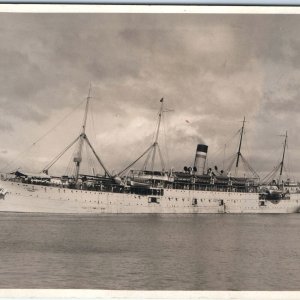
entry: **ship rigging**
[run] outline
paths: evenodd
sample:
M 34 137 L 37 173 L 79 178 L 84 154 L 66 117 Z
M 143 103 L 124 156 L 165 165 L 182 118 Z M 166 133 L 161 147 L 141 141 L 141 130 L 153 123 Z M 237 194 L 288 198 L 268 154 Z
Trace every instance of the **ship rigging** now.
M 89 107 L 89 103 L 91 99 L 91 83 L 90 85 L 88 95 L 86 99 L 86 102 L 84 116 L 80 134 L 61 152 L 49 163 L 43 168 L 42 173 L 48 174 L 51 167 L 68 151 L 71 147 L 77 143 L 77 150 L 73 158 L 73 162 L 75 163 L 75 167 L 74 182 L 71 184 L 77 185 L 80 177 L 80 168 L 82 160 L 82 154 L 84 143 L 89 147 L 97 161 L 102 168 L 105 172 L 104 177 L 112 178 L 112 176 L 96 152 L 89 139 L 86 133 L 86 127 Z
M 260 177 L 247 160 L 242 153 L 243 137 L 244 139 L 245 131 L 245 127 L 246 119 L 245 116 L 242 122 L 242 126 L 238 132 L 240 134 L 239 136 L 238 149 L 236 153 L 233 157 L 226 170 L 226 174 L 231 174 L 233 166 L 234 164 L 235 166 L 234 173 L 234 177 L 238 177 L 239 172 L 238 171 L 240 166 L 240 162 L 242 162 L 246 170 L 249 170 L 251 174 L 256 181 L 259 181 Z

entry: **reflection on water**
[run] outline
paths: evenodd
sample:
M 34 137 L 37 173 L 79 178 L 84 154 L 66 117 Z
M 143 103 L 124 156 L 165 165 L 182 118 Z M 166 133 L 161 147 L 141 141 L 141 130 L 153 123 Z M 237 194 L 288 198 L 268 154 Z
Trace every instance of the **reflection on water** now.
M 0 272 L 0 288 L 60 288 L 178 290 L 298 290 L 300 274 L 300 241 L 299 236 L 300 216 L 296 214 L 290 215 L 97 215 L 57 215 L 0 213 L 0 255 L 1 259 Z

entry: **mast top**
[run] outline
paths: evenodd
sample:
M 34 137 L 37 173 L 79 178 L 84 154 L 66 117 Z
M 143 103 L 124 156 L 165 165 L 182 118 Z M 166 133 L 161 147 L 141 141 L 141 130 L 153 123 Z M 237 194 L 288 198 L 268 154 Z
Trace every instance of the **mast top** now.
M 245 121 L 245 117 L 244 115 L 243 124 L 241 130 L 241 132 L 239 146 L 237 154 L 236 167 L 237 168 L 238 168 L 240 156 L 241 156 L 241 150 L 242 142 L 244 131 L 245 124 L 246 120 Z
M 89 88 L 86 104 L 84 116 L 82 127 L 82 131 L 81 133 L 84 137 L 85 133 L 86 125 L 88 112 L 89 102 L 92 97 L 91 96 L 92 86 L 90 82 Z
M 160 131 L 161 119 L 163 111 L 163 104 L 164 98 L 161 98 L 160 102 L 161 104 L 159 113 L 159 117 L 157 129 L 155 139 L 154 144 L 157 144 L 158 143 L 159 131 Z

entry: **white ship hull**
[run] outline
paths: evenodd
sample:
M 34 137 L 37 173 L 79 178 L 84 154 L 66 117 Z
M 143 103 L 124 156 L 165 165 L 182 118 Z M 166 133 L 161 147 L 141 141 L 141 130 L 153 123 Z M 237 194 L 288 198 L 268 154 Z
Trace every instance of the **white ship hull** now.
M 259 200 L 259 193 L 222 192 L 189 190 L 164 189 L 164 196 L 150 196 L 122 193 L 91 191 L 36 185 L 19 183 L 8 181 L 0 181 L 0 185 L 7 193 L 4 195 L 0 195 L 0 212 L 55 213 L 92 213 L 96 214 L 117 213 L 155 213 L 159 214 L 166 213 L 273 213 L 296 213 L 300 211 L 300 194 L 291 194 L 290 199 L 277 201 Z

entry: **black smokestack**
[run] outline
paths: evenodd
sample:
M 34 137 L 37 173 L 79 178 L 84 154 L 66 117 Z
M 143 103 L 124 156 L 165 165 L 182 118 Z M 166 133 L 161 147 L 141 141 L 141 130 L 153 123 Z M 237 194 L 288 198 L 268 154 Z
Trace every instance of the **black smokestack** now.
M 196 174 L 201 175 L 205 174 L 204 173 L 206 160 L 208 148 L 208 146 L 203 144 L 198 144 L 197 146 L 195 158 L 194 164 L 194 168 L 195 166 L 197 170 Z

